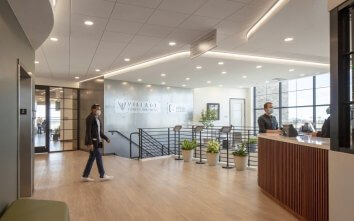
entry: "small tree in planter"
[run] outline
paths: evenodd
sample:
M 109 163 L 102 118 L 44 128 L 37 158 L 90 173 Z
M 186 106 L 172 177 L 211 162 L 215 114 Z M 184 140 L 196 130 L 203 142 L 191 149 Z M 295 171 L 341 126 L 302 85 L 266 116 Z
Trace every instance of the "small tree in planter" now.
M 237 149 L 232 153 L 234 157 L 234 161 L 236 168 L 236 170 L 241 171 L 245 170 L 247 166 L 248 154 L 245 143 L 240 143 L 242 144 L 239 144 Z
M 208 109 L 205 111 L 206 110 L 202 110 L 201 115 L 201 117 L 199 121 L 204 127 L 207 131 L 207 138 L 208 136 L 208 128 L 212 127 L 214 126 L 214 122 L 217 118 L 217 114 L 216 110 L 212 110 Z M 204 143 L 207 143 L 208 141 L 208 139 L 204 139 Z
M 207 161 L 209 166 L 215 166 L 217 164 L 218 160 L 219 153 L 220 147 L 220 143 L 216 140 L 212 140 L 208 142 L 207 149 Z
M 184 161 L 185 162 L 190 162 L 192 159 L 193 154 L 193 150 L 197 147 L 197 144 L 195 140 L 184 140 L 182 143 L 182 153 Z

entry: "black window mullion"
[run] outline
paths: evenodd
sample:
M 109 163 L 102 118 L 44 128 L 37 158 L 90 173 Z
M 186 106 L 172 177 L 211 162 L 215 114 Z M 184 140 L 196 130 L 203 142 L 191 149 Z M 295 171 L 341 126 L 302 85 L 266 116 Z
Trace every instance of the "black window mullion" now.
M 317 108 L 316 103 L 316 76 L 313 76 L 313 122 L 314 128 L 316 131 L 317 126 L 316 123 L 317 125 L 316 118 L 316 106 Z
M 282 82 L 279 82 L 279 127 L 282 126 Z

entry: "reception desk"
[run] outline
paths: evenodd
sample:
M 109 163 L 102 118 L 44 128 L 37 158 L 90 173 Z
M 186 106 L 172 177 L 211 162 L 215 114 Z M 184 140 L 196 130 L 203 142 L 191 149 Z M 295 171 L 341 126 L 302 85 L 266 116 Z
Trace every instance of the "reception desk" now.
M 330 146 L 330 140 L 327 138 L 320 138 L 308 136 L 300 136 L 293 138 L 285 137 L 275 134 L 260 134 L 258 137 L 258 147 L 259 151 L 258 156 L 258 184 L 265 193 L 300 219 L 305 220 L 329 220 L 328 168 L 328 157 Z

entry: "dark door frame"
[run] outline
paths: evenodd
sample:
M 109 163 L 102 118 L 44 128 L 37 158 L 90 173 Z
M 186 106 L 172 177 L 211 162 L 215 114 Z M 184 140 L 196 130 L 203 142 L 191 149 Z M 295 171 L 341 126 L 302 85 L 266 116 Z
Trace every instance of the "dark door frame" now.
M 42 146 L 34 147 L 35 149 L 35 153 L 42 153 L 49 152 L 49 147 L 50 135 L 49 131 L 50 125 L 50 99 L 49 86 L 36 85 L 34 89 L 45 90 L 45 97 L 46 115 L 46 122 L 45 129 L 44 127 L 46 137 L 45 146 Z

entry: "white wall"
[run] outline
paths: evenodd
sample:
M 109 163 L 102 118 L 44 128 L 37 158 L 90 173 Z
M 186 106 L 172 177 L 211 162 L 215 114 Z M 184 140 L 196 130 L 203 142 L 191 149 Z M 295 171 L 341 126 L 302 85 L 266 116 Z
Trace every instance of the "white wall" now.
M 54 86 L 64 87 L 75 88 L 79 88 L 79 83 L 75 81 L 71 81 L 59 80 L 49 78 L 35 77 L 35 84 L 37 85 Z
M 354 168 L 354 154 L 351 154 L 333 151 L 329 151 L 329 220 L 332 221 L 349 220 L 353 220 L 354 214 L 354 193 L 353 189 L 354 185 L 354 178 L 353 174 Z
M 200 119 L 202 109 L 206 110 L 207 103 L 220 103 L 220 120 L 214 122 L 214 126 L 224 126 L 230 124 L 229 119 L 229 102 L 230 98 L 238 98 L 245 99 L 245 115 L 246 113 L 245 122 L 245 126 L 253 126 L 253 120 L 252 116 L 253 110 L 252 103 L 253 105 L 252 96 L 252 89 L 246 89 L 224 88 L 209 87 L 205 88 L 197 88 L 193 90 L 194 96 L 194 104 L 193 119 L 194 123 L 198 123 Z

